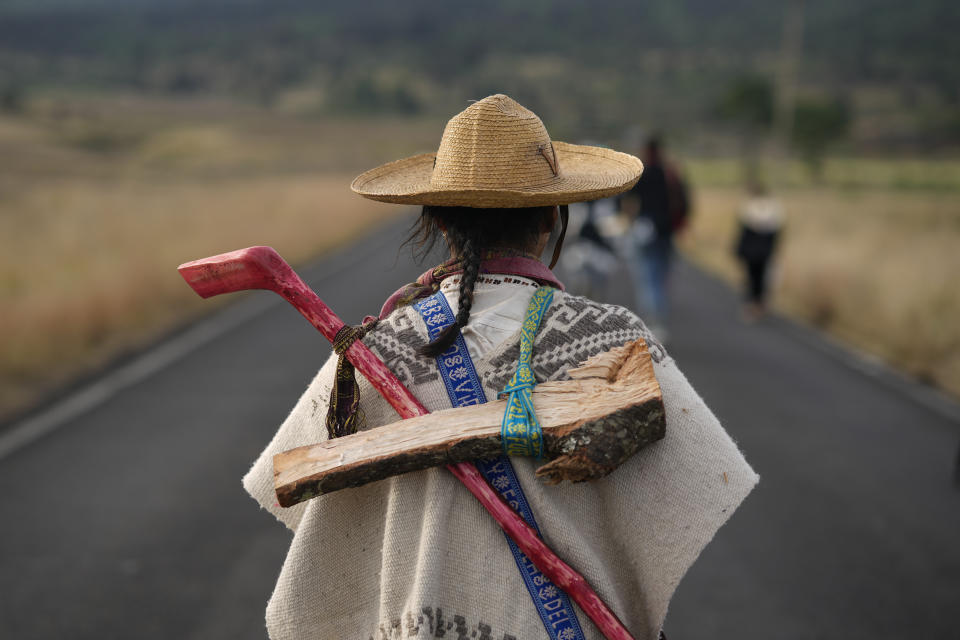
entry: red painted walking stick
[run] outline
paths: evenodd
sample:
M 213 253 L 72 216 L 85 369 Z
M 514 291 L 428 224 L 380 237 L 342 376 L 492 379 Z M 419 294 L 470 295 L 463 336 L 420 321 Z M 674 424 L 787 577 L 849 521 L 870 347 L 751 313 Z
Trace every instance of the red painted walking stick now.
M 271 247 L 252 247 L 183 264 L 178 269 L 185 280 L 199 295 L 205 298 L 224 293 L 253 289 L 264 289 L 276 292 L 288 301 L 331 342 L 344 324 L 328 306 L 306 285 L 286 262 Z M 446 466 L 481 503 L 540 571 L 567 593 L 598 627 L 608 640 L 627 640 L 632 638 L 626 628 L 581 575 L 555 555 L 530 526 L 492 489 L 472 463 L 460 463 Z M 347 358 L 404 419 L 430 413 L 376 356 L 358 339 L 346 351 Z

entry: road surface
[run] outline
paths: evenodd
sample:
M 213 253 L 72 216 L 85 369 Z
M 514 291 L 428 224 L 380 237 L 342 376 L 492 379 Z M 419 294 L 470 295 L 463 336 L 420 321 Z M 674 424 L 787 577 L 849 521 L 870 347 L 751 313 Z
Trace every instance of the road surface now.
M 103 378 L 84 392 L 0 433 L 0 637 L 14 639 L 264 639 L 263 610 L 289 542 L 289 534 L 245 495 L 238 482 L 329 352 L 329 346 L 297 313 L 267 292 L 248 297 Z M 761 483 L 684 579 L 667 618 L 669 639 L 960 638 L 960 492 L 953 478 L 960 436 L 957 406 L 858 358 L 806 330 L 778 318 L 751 327 L 740 322 L 734 292 L 683 264 L 674 281 L 675 316 L 668 349 L 761 474 Z M 393 247 L 396 228 L 374 235 L 308 269 L 306 278 L 348 322 L 374 311 L 396 285 L 410 280 L 421 270 Z M 629 302 L 625 283 L 610 290 L 612 300 Z

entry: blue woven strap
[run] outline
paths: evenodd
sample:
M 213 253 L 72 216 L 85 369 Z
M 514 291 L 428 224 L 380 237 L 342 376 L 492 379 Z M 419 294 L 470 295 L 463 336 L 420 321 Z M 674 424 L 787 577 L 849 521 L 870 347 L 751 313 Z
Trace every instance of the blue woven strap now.
M 584 635 L 569 597 L 537 569 L 511 538 L 505 534 L 506 539 L 533 603 L 551 640 L 584 640 Z M 436 361 L 452 405 L 457 407 L 486 403 L 486 397 L 462 335 L 458 334 L 454 342 Z M 474 463 L 490 484 L 512 508 L 516 510 L 537 533 L 542 538 L 531 508 L 526 499 L 509 458 L 505 456 L 492 460 L 479 460 Z M 425 321 L 431 341 L 456 318 L 441 291 L 412 305 Z M 530 353 L 532 353 L 532 337 L 537 332 L 534 325 L 530 339 Z M 548 299 L 543 310 L 550 304 Z M 528 353 L 527 368 L 530 361 Z

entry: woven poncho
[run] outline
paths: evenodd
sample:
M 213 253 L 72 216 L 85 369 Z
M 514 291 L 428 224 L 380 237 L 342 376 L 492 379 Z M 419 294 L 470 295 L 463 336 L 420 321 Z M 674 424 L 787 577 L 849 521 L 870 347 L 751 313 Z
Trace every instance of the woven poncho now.
M 273 640 L 316 639 L 374 640 L 441 637 L 460 640 L 535 640 L 547 637 L 500 529 L 480 505 L 444 468 L 421 471 L 320 497 L 286 510 L 275 505 L 272 456 L 281 451 L 327 439 L 324 421 L 334 370 L 334 359 L 325 364 L 244 480 L 244 487 L 263 506 L 293 531 L 293 539 L 266 613 L 267 630 Z M 724 429 L 641 321 L 628 310 L 557 292 L 535 341 L 533 367 L 539 382 L 556 379 L 588 357 L 642 336 L 648 341 L 666 407 L 666 438 L 640 451 L 607 478 L 587 483 L 546 486 L 534 478 L 535 461 L 514 458 L 517 474 L 548 545 L 588 580 L 638 639 L 656 639 L 676 585 L 709 540 L 749 493 L 758 479 Z M 416 348 L 428 341 L 425 326 L 415 310 L 404 306 L 387 317 L 363 340 L 431 411 L 450 407 L 448 397 L 433 360 L 416 355 Z M 495 397 L 516 367 L 519 341 L 513 338 L 474 361 L 488 398 Z M 370 429 L 400 418 L 361 377 L 361 403 Z M 602 637 L 586 615 L 577 609 L 587 639 Z

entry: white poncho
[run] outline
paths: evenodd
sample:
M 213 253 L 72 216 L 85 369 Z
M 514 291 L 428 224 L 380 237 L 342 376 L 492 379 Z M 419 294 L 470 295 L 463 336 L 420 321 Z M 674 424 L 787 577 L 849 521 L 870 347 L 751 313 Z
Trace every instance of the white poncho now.
M 335 364 L 333 358 L 325 364 L 243 481 L 248 492 L 295 533 L 267 610 L 266 623 L 272 639 L 371 640 L 442 637 L 459 640 L 531 640 L 548 638 L 500 529 L 470 493 L 444 468 L 421 471 L 319 497 L 286 510 L 277 506 L 273 488 L 273 454 L 326 439 L 325 418 Z M 587 483 L 546 486 L 534 478 L 535 461 L 514 458 L 515 469 L 547 544 L 586 579 L 638 639 L 656 639 L 678 582 L 706 544 L 759 480 L 724 429 L 640 320 L 625 309 L 558 292 L 544 318 L 534 346 L 534 371 L 539 381 L 562 378 L 565 371 L 590 356 L 639 337 L 647 338 L 665 403 L 667 425 L 666 438 L 640 451 L 607 478 Z M 427 341 L 426 326 L 410 306 L 390 314 L 363 340 L 432 412 L 451 406 L 433 360 L 416 355 L 416 349 Z M 473 360 L 488 398 L 494 399 L 514 370 L 518 353 L 518 334 Z M 398 414 L 358 375 L 368 429 L 400 419 Z M 576 609 L 587 638 L 602 637 L 583 612 Z

